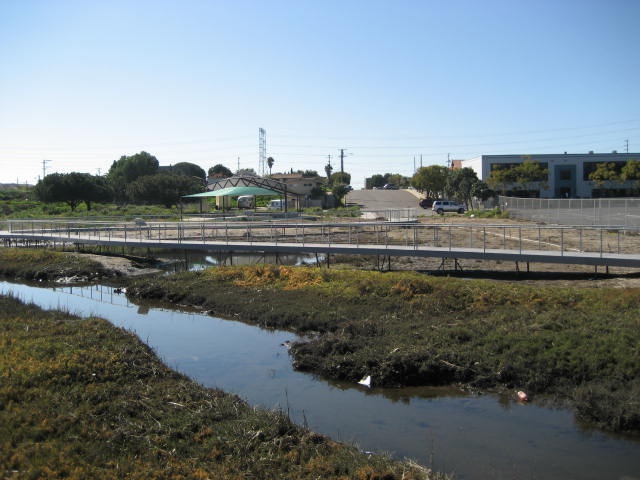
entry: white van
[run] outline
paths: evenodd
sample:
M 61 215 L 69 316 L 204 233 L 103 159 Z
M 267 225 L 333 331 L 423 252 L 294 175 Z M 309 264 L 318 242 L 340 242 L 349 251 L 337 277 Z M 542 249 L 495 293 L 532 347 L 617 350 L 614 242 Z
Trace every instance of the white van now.
M 269 202 L 268 206 L 268 210 L 283 210 L 285 207 L 285 200 L 283 199 L 274 199 Z
M 255 207 L 255 196 L 253 195 L 247 195 L 243 196 L 239 196 L 237 200 L 237 204 L 238 208 L 243 209 L 251 209 Z

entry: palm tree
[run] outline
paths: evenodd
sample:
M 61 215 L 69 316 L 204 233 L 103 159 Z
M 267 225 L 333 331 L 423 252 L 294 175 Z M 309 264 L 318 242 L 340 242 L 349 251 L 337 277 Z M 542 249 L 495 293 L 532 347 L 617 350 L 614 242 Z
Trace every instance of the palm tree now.
M 271 177 L 271 170 L 274 163 L 274 161 L 273 157 L 268 157 L 267 162 L 267 163 L 269 170 L 269 174 Z
M 327 176 L 328 181 L 330 181 L 331 173 L 333 169 L 333 168 L 329 162 L 325 167 L 325 171 Z

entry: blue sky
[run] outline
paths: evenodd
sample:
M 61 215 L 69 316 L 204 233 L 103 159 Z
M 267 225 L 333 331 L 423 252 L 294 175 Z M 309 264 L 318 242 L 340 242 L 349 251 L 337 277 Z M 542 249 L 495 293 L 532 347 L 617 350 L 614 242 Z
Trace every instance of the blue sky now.
M 339 169 L 339 149 L 346 149 L 345 168 L 357 189 L 371 174 L 391 172 L 411 176 L 415 166 L 446 165 L 447 158 L 469 158 L 482 154 L 626 151 L 640 152 L 640 61 L 638 33 L 640 2 L 635 0 L 467 0 L 463 1 L 291 0 L 166 1 L 160 0 L 0 0 L 0 182 L 34 183 L 42 176 L 44 159 L 47 173 L 76 171 L 105 174 L 115 159 L 144 150 L 156 156 L 162 166 L 186 160 L 207 169 L 216 164 L 258 170 L 258 128 L 266 129 L 267 154 L 275 159 L 273 172 L 314 169 L 323 174 L 330 155 L 334 170 Z

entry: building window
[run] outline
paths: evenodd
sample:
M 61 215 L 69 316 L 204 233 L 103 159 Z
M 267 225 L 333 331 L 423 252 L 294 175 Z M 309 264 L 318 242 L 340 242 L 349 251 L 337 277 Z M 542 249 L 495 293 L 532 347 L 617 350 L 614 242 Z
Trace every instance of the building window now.
M 563 169 L 559 171 L 560 180 L 566 181 L 570 181 L 572 178 L 572 173 L 570 169 Z

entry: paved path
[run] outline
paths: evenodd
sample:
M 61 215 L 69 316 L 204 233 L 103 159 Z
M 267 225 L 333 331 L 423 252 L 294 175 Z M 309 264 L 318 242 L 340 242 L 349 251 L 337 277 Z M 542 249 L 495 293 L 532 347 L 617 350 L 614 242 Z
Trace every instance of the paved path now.
M 346 201 L 348 205 L 360 205 L 363 211 L 370 211 L 392 209 L 415 208 L 422 210 L 418 205 L 419 197 L 411 191 L 403 189 L 401 190 L 354 190 L 348 193 Z

